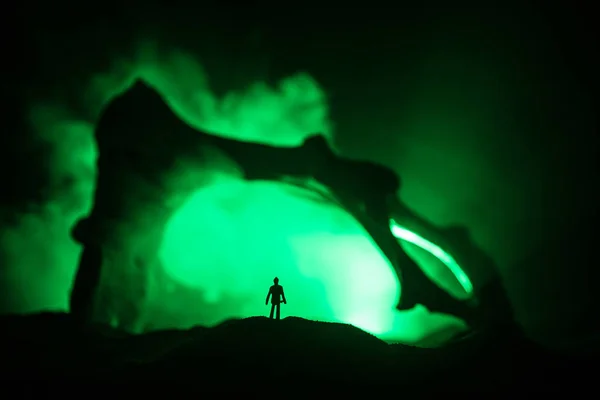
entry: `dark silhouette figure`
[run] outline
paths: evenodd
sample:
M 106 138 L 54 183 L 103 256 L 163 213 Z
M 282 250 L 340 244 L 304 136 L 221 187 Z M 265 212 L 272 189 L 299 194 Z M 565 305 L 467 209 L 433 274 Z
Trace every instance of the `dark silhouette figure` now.
M 276 276 L 274 279 L 274 284 L 270 288 L 266 300 L 266 306 L 269 302 L 269 298 L 271 298 L 271 304 L 270 319 L 273 319 L 273 315 L 276 308 L 276 319 L 280 321 L 280 304 L 283 300 L 283 304 L 287 304 L 283 288 L 282 286 L 278 284 L 279 280 Z

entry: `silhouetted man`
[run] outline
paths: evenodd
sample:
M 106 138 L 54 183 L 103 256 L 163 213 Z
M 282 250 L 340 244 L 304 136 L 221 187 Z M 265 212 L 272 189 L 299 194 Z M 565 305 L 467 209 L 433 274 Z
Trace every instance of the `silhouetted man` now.
M 272 303 L 270 314 L 270 318 L 273 319 L 274 310 L 276 309 L 276 319 L 279 320 L 280 318 L 280 304 L 282 300 L 284 304 L 287 304 L 286 300 L 282 286 L 278 284 L 279 280 L 276 276 L 274 279 L 274 284 L 270 288 L 266 300 L 266 304 L 267 306 L 270 298 L 271 298 L 271 305 Z

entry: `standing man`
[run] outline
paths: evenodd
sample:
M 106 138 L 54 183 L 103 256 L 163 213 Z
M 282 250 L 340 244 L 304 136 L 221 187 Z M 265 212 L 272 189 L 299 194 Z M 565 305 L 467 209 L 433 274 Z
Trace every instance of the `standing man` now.
M 286 300 L 282 286 L 278 284 L 279 280 L 276 276 L 274 279 L 274 284 L 270 288 L 266 300 L 266 305 L 268 305 L 269 299 L 271 297 L 271 304 L 270 319 L 273 319 L 274 310 L 276 309 L 276 319 L 280 321 L 280 304 L 282 300 L 284 304 L 287 304 Z

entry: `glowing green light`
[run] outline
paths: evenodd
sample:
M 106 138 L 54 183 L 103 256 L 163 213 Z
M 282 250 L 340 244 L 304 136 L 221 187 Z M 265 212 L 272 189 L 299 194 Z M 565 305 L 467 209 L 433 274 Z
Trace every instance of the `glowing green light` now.
M 430 253 L 436 257 L 449 268 L 462 287 L 468 294 L 472 294 L 473 290 L 472 282 L 453 257 L 437 245 L 427 240 L 413 232 L 399 225 L 392 219 L 390 221 L 390 228 L 393 235 L 398 239 L 406 241 L 415 245 Z
M 282 317 L 295 316 L 321 321 L 350 323 L 385 340 L 413 343 L 434 332 L 446 330 L 449 326 L 464 329 L 463 323 L 454 317 L 429 312 L 423 307 L 402 311 L 395 309 L 402 294 L 400 282 L 389 262 L 364 229 L 350 214 L 332 203 L 308 196 L 313 191 L 280 183 L 260 181 L 248 182 L 234 176 L 222 175 L 208 186 L 197 189 L 167 223 L 160 251 L 161 263 L 168 278 L 187 288 L 188 293 L 195 293 L 192 305 L 187 297 L 159 303 L 163 312 L 175 321 L 190 320 L 193 324 L 212 325 L 229 318 L 269 315 L 264 300 L 274 277 L 278 275 L 285 290 L 288 303 L 281 308 Z

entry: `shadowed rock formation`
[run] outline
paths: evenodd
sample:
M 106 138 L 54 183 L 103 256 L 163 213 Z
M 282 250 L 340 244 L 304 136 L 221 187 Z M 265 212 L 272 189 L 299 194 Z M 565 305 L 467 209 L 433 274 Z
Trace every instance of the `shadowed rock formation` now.
M 183 164 L 209 168 L 215 165 L 231 170 L 246 180 L 278 180 L 315 181 L 327 189 L 332 199 L 359 221 L 392 264 L 402 283 L 403 291 L 398 309 L 408 309 L 419 303 L 434 311 L 456 315 L 475 327 L 485 322 L 483 316 L 498 315 L 497 310 L 485 309 L 488 303 L 502 304 L 502 318 L 510 317 L 507 305 L 500 290 L 493 295 L 496 300 L 474 307 L 456 299 L 431 281 L 401 247 L 389 230 L 390 216 L 424 236 L 429 237 L 455 253 L 466 270 L 493 269 L 491 261 L 473 245 L 467 235 L 440 230 L 403 206 L 396 196 L 400 186 L 400 179 L 392 170 L 377 164 L 344 158 L 335 154 L 321 135 L 315 135 L 306 140 L 302 146 L 285 148 L 238 141 L 199 131 L 188 126 L 175 115 L 157 92 L 139 81 L 128 91 L 111 102 L 102 115 L 95 132 L 99 148 L 98 181 L 92 213 L 78 224 L 73 233 L 74 238 L 85 246 L 73 291 L 71 308 L 80 321 L 95 320 L 119 326 L 133 332 L 143 331 L 142 317 L 157 270 L 155 255 L 136 253 L 130 244 L 119 242 L 120 233 L 134 223 L 137 227 L 147 225 L 144 248 L 159 248 L 163 226 L 185 198 L 185 193 L 174 199 L 165 197 L 169 190 L 167 176 L 176 172 L 177 166 Z M 188 195 L 203 182 L 190 181 Z M 150 212 L 153 217 L 151 223 L 143 219 Z

